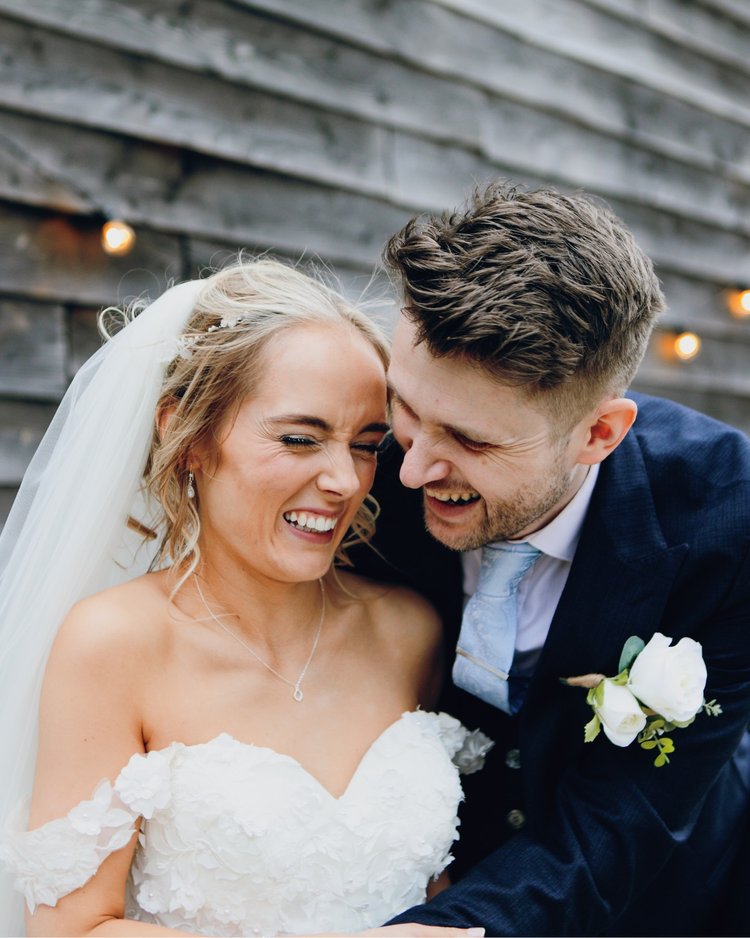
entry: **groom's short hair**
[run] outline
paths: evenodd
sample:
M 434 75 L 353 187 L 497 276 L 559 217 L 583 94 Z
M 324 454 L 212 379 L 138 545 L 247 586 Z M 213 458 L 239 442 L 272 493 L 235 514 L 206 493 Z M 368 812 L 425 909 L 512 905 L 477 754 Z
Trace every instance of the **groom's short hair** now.
M 566 195 L 548 187 L 525 191 L 500 181 L 474 194 L 464 211 L 415 217 L 386 244 L 385 265 L 399 277 L 405 298 L 404 314 L 417 326 L 417 336 L 436 357 L 458 357 L 477 364 L 505 384 L 521 388 L 530 399 L 539 399 L 555 416 L 575 420 L 604 397 L 623 394 L 643 357 L 656 316 L 664 307 L 664 299 L 651 262 L 622 222 L 605 206 L 582 194 Z

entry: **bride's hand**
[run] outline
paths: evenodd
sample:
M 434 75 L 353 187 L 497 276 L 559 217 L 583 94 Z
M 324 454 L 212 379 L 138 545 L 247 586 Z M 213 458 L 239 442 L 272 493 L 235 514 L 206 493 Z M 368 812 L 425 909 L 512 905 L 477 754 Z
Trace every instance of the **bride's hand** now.
M 482 938 L 485 934 L 485 928 L 461 928 L 443 927 L 413 923 L 408 923 L 401 925 L 393 925 L 370 929 L 356 934 L 364 936 L 387 936 L 394 938 L 421 938 L 419 936 L 441 938 L 449 938 L 449 936 L 463 936 L 463 938 Z

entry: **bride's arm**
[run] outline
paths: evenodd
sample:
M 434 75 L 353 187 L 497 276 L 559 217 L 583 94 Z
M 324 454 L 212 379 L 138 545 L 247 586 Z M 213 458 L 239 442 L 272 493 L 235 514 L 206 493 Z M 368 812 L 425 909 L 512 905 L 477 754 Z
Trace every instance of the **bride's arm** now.
M 436 880 L 431 880 L 428 884 L 426 892 L 426 897 L 428 901 L 433 898 L 451 885 L 451 880 L 448 872 L 444 870 Z
M 79 603 L 68 616 L 55 640 L 47 667 L 40 706 L 40 736 L 29 828 L 33 829 L 64 816 L 81 801 L 89 801 L 102 779 L 114 780 L 133 754 L 144 752 L 139 703 L 142 698 L 142 667 L 153 650 L 143 645 L 144 630 L 138 628 L 138 610 L 130 604 L 125 609 L 121 591 L 110 591 Z M 59 899 L 55 906 L 39 905 L 34 915 L 27 914 L 27 934 L 31 936 L 52 935 L 134 935 L 134 925 L 123 920 L 125 886 L 137 839 L 135 833 L 124 847 L 110 854 L 84 886 Z M 172 930 L 138 923 L 137 935 L 177 934 Z

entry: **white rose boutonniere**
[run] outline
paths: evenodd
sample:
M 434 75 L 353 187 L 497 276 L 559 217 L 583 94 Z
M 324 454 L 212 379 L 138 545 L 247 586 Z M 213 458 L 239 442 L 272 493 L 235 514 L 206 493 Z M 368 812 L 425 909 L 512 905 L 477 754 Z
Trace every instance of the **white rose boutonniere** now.
M 656 633 L 638 654 L 630 668 L 628 685 L 632 693 L 646 706 L 677 726 L 686 725 L 693 721 L 703 704 L 707 673 L 700 644 L 689 637 L 684 637 L 674 646 L 669 645 L 672 640 L 660 633 Z
M 584 728 L 585 743 L 593 741 L 602 729 L 610 742 L 622 747 L 629 745 L 636 739 L 644 750 L 658 750 L 654 762 L 657 768 L 667 764 L 675 748 L 673 739 L 666 734 L 675 729 L 688 727 L 702 709 L 709 716 L 719 716 L 723 710 L 715 700 L 706 703 L 704 696 L 707 674 L 701 644 L 686 636 L 672 647 L 670 638 L 656 632 L 647 644 L 636 635 L 629 638 L 622 650 L 617 675 L 613 678 L 597 673 L 562 679 L 568 685 L 588 688 L 587 701 L 594 711 L 594 716 Z
M 606 678 L 598 686 L 602 690 L 592 696 L 591 704 L 602 729 L 609 740 L 616 745 L 622 747 L 630 745 L 646 725 L 646 717 L 638 701 L 628 688 Z

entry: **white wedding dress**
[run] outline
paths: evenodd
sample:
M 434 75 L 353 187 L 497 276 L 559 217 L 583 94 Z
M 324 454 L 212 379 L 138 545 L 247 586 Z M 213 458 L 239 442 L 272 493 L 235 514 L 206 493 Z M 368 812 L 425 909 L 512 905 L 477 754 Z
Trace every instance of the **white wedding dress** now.
M 32 910 L 39 904 L 52 905 L 92 877 L 105 857 L 128 842 L 140 817 L 142 826 L 127 886 L 126 917 L 201 934 L 222 935 L 290 935 L 329 931 L 348 933 L 381 924 L 404 909 L 424 901 L 427 882 L 447 866 L 458 826 L 457 808 L 462 796 L 458 773 L 478 770 L 491 743 L 482 733 L 468 731 L 452 716 L 418 711 L 406 712 L 371 744 L 342 796 L 335 798 L 294 759 L 268 748 L 242 743 L 225 733 L 197 746 L 175 743 L 164 749 L 133 756 L 114 782 L 102 781 L 91 800 L 35 830 L 9 833 L 0 847 L 0 859 L 13 873 L 15 884 Z

